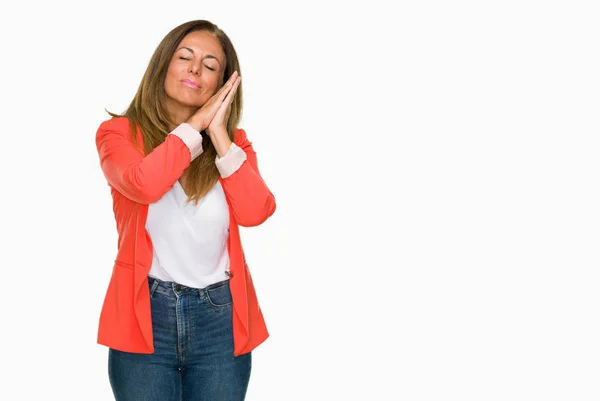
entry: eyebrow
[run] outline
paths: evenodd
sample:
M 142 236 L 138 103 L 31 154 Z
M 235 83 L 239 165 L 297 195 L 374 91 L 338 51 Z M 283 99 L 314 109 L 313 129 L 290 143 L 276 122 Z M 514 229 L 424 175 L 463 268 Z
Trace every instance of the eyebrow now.
M 183 46 L 176 50 L 178 51 L 182 49 L 183 49 L 187 50 L 193 54 L 194 54 L 194 52 L 191 48 Z M 215 59 L 219 64 L 220 64 L 219 60 L 214 56 L 210 54 L 209 54 L 204 57 L 205 58 Z

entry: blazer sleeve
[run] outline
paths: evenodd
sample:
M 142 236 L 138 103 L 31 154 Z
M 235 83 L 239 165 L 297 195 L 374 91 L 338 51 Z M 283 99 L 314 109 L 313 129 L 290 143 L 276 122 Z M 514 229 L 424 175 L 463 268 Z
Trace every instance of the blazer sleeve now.
M 276 206 L 275 198 L 261 176 L 258 167 L 256 153 L 244 130 L 238 129 L 234 138 L 233 152 L 243 152 L 239 164 L 228 170 L 217 164 L 221 173 L 221 182 L 228 200 L 237 224 L 241 226 L 250 227 L 260 225 L 265 221 L 275 212 Z
M 200 134 L 187 124 L 182 124 L 169 134 L 167 139 L 146 156 L 133 145 L 129 131 L 129 121 L 125 118 L 115 118 L 102 122 L 96 134 L 96 145 L 99 156 L 101 168 L 110 186 L 131 200 L 143 204 L 149 204 L 157 201 L 171 188 L 189 165 L 192 159 L 202 153 L 202 138 Z

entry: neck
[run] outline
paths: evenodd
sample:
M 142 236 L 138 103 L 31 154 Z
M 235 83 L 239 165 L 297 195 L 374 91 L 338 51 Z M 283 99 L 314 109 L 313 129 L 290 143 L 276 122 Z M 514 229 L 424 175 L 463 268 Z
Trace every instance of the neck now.
M 171 122 L 169 129 L 171 131 L 175 129 L 180 124 L 188 121 L 191 116 L 198 110 L 198 107 L 193 107 L 183 106 L 178 104 L 174 104 L 170 102 L 167 102 L 167 108 Z

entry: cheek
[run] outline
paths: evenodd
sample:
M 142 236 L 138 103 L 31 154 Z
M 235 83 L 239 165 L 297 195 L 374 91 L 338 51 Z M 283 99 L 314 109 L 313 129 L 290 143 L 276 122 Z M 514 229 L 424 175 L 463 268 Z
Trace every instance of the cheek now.
M 206 83 L 205 86 L 207 89 L 207 91 L 211 96 L 215 94 L 219 88 L 218 85 L 218 81 L 212 80 L 211 81 Z
M 176 84 L 177 82 L 177 78 L 175 74 L 174 74 L 172 70 L 168 70 L 165 79 L 164 87 L 165 91 L 168 95 L 172 93 L 175 89 Z

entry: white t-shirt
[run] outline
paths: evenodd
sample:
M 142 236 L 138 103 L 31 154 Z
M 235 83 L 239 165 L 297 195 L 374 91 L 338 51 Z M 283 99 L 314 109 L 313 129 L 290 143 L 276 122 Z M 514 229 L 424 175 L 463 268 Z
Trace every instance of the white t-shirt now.
M 227 241 L 229 233 L 229 210 L 223 189 L 219 181 L 195 206 L 193 202 L 187 202 L 187 196 L 178 180 L 173 187 L 157 202 L 149 205 L 146 227 L 153 245 L 153 259 L 149 276 L 195 288 L 203 288 L 211 284 L 228 279 L 229 265 L 229 257 L 227 247 Z

